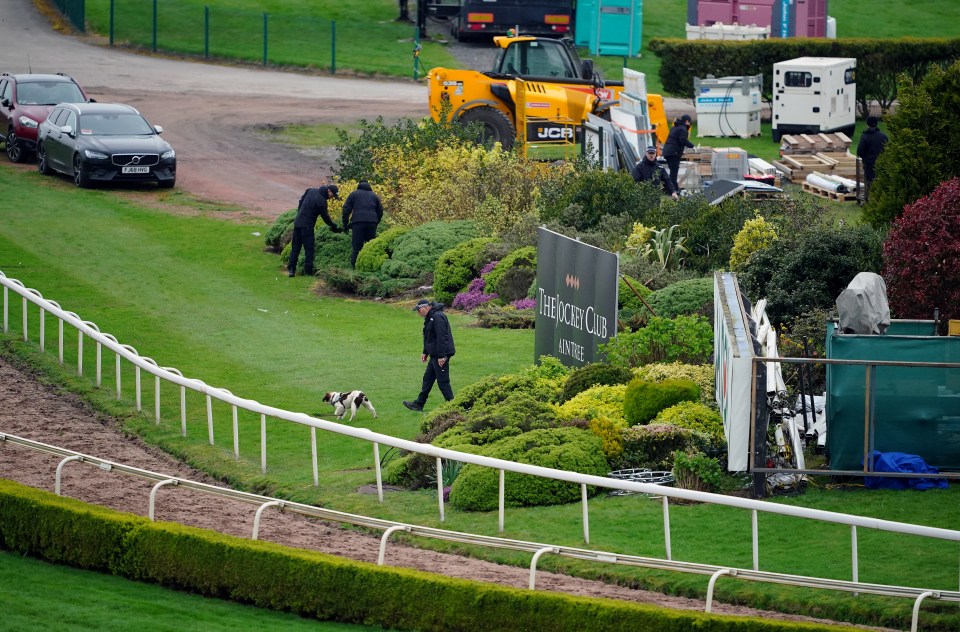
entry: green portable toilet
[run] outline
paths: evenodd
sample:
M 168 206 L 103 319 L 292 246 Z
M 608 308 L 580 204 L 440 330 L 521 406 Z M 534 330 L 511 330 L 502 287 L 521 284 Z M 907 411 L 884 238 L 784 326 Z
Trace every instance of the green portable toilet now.
M 593 55 L 625 56 L 630 57 L 638 56 L 641 48 L 642 22 L 642 0 L 595 0 L 588 9 L 594 14 L 592 18 L 582 18 L 579 13 L 581 3 L 578 3 L 577 27 L 578 31 L 577 38 L 586 38 L 586 45 Z M 585 22 L 586 33 L 578 33 L 581 27 L 581 18 Z

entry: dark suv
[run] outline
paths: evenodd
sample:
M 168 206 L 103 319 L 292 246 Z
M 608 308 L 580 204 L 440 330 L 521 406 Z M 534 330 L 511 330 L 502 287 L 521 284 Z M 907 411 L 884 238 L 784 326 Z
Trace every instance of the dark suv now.
M 0 77 L 0 140 L 5 141 L 7 157 L 14 162 L 21 162 L 35 153 L 38 129 L 55 105 L 65 102 L 84 102 L 91 101 L 74 79 L 62 73 L 54 74 L 17 74 L 3 73 Z

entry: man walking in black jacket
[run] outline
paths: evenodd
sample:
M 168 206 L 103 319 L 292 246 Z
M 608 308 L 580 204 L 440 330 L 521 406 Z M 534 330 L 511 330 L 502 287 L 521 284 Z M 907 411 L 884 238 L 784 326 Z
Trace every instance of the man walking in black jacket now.
M 320 216 L 333 232 L 341 232 L 328 215 L 328 199 L 333 198 L 339 199 L 337 185 L 329 185 L 307 189 L 301 197 L 299 202 L 297 214 L 294 221 L 294 228 L 292 237 L 290 257 L 288 263 L 288 277 L 294 277 L 300 253 L 302 247 L 305 252 L 304 274 L 311 277 L 314 273 L 315 225 Z
M 411 410 L 422 411 L 435 381 L 447 402 L 454 397 L 450 382 L 450 361 L 455 353 L 454 341 L 447 316 L 443 311 L 444 303 L 433 303 L 421 298 L 413 309 L 424 319 L 423 332 L 423 349 L 420 361 L 427 363 L 422 382 L 422 390 L 415 401 L 403 401 L 403 405 Z
M 373 239 L 376 235 L 377 227 L 383 216 L 383 209 L 380 199 L 366 180 L 361 180 L 358 185 L 357 189 L 349 194 L 343 206 L 342 221 L 344 231 L 352 231 L 352 247 L 351 266 L 355 268 L 357 258 L 365 243 Z
M 692 124 L 692 120 L 689 115 L 685 114 L 676 119 L 674 126 L 671 130 L 661 152 L 668 165 L 670 173 L 670 179 L 676 192 L 680 190 L 678 182 L 679 165 L 683 155 L 685 148 L 693 148 L 694 146 L 689 140 L 689 130 Z

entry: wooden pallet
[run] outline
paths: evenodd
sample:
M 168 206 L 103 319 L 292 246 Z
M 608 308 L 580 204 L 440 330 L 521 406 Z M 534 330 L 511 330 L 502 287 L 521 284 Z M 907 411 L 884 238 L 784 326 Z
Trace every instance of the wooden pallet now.
M 810 154 L 818 152 L 846 152 L 852 143 L 851 139 L 841 132 L 829 133 L 785 135 L 781 138 L 780 151 L 780 156 L 796 154 Z
M 857 193 L 853 192 L 841 193 L 820 187 L 807 182 L 802 182 L 802 189 L 807 192 L 820 197 L 836 201 L 857 201 Z

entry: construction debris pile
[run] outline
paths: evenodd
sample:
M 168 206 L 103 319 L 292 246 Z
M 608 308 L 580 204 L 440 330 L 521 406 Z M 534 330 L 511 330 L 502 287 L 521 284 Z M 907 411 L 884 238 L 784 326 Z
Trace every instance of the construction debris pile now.
M 858 182 L 857 157 L 849 152 L 851 142 L 850 138 L 841 132 L 829 133 L 785 135 L 781 138 L 780 152 L 780 160 L 772 163 L 783 175 L 786 179 L 796 184 L 800 184 L 805 191 L 818 196 L 839 201 L 857 201 L 859 188 Z

